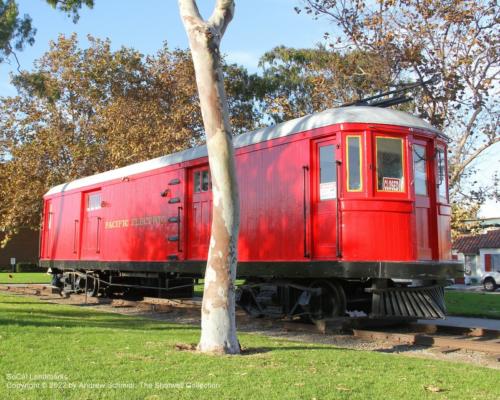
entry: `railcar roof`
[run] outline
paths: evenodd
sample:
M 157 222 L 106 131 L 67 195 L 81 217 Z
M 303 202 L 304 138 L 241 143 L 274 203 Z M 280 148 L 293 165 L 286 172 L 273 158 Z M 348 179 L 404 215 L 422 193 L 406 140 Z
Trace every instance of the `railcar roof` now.
M 441 135 L 440 131 L 427 122 L 408 113 L 391 109 L 365 106 L 351 106 L 332 109 L 298 118 L 276 125 L 245 133 L 235 137 L 233 141 L 235 148 L 239 148 L 277 138 L 288 136 L 308 130 L 343 123 L 365 123 L 394 125 L 422 129 Z M 141 173 L 182 162 L 202 157 L 207 156 L 207 150 L 205 145 L 180 152 L 127 166 L 113 170 L 82 178 L 53 187 L 45 195 L 50 195 L 92 185 Z

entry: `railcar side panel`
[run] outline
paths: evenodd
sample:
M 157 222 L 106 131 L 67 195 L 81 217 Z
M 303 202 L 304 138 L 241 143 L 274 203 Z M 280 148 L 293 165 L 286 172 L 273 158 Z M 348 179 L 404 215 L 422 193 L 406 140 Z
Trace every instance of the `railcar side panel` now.
M 172 256 L 179 256 L 179 245 L 180 235 L 178 221 L 172 218 L 178 218 L 178 209 L 183 203 L 183 188 L 181 183 L 173 185 L 168 183 L 180 181 L 180 170 L 170 171 L 163 169 L 153 174 L 137 177 L 133 176 L 125 178 L 122 182 L 102 187 L 102 243 L 96 258 L 113 261 L 163 261 Z
M 309 149 L 307 139 L 270 147 L 262 150 L 246 152 L 237 155 L 237 170 L 240 190 L 241 220 L 239 246 L 239 259 L 243 261 L 277 260 L 304 260 L 304 233 L 307 239 L 309 219 L 308 214 L 305 221 L 303 212 L 304 202 L 304 190 L 308 191 L 308 183 L 304 189 L 303 166 L 309 165 Z M 306 223 L 307 232 L 303 231 Z
M 81 234 L 81 193 L 77 192 L 70 195 L 55 197 L 48 201 L 45 208 L 47 213 L 44 219 L 44 227 L 43 238 L 44 236 L 43 257 L 50 259 L 58 259 L 75 260 L 79 259 L 79 242 Z
M 372 261 L 376 260 L 397 261 L 450 259 L 448 199 L 436 195 L 435 171 L 439 168 L 433 158 L 435 142 L 423 136 L 414 139 L 411 130 L 394 127 L 376 127 L 360 124 L 342 124 L 314 130 L 237 149 L 236 161 L 240 192 L 241 212 L 239 247 L 239 260 L 243 262 L 329 260 Z M 46 198 L 41 254 L 43 259 L 65 260 L 132 261 L 204 260 L 208 251 L 212 197 L 207 158 L 198 159 L 72 191 L 59 193 Z M 321 153 L 328 154 L 322 165 Z M 329 162 L 331 170 L 323 177 Z
M 344 228 L 342 232 L 343 246 L 343 258 L 350 260 L 384 260 L 405 261 L 414 259 L 414 253 L 411 245 L 412 239 L 412 222 L 411 203 L 402 202 L 393 206 L 393 210 L 375 209 L 377 202 L 373 204 L 366 204 L 371 202 L 363 202 L 364 204 L 350 204 L 344 201 L 345 207 L 342 214 L 342 219 Z
M 460 275 L 460 265 L 450 260 L 450 206 L 447 192 L 446 139 L 434 128 L 420 119 L 398 111 L 368 107 L 346 107 L 315 114 L 239 136 L 235 140 L 235 155 L 240 197 L 239 276 L 249 279 L 238 291 L 238 304 L 253 315 L 284 316 L 308 316 L 319 319 L 345 315 L 346 310 L 364 311 L 375 317 L 444 318 L 443 280 Z M 41 264 L 53 268 L 54 279 L 64 291 L 113 294 L 124 290 L 155 295 L 166 289 L 166 296 L 192 296 L 193 279 L 202 276 L 208 251 L 214 198 L 206 148 L 200 147 L 74 181 L 51 189 L 45 197 L 43 228 L 41 236 Z

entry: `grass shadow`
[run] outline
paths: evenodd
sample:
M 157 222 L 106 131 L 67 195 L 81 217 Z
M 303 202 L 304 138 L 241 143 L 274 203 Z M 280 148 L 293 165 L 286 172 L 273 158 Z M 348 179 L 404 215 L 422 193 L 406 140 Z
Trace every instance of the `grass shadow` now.
M 341 351 L 352 350 L 350 349 L 343 349 L 332 347 L 324 346 L 326 347 L 320 346 L 306 346 L 299 345 L 295 346 L 275 346 L 253 347 L 243 347 L 241 353 L 242 356 L 249 356 L 268 353 L 282 350 L 285 351 L 306 351 L 310 350 L 333 351 Z
M 89 310 L 89 312 L 81 309 L 71 310 L 47 310 L 27 309 L 23 310 L 17 309 L 3 309 L 1 311 L 4 317 L 0 321 L 0 326 L 14 325 L 38 327 L 79 327 L 116 329 L 165 331 L 172 330 L 195 330 L 192 326 L 175 326 L 168 325 L 160 321 L 151 320 L 134 316 L 127 316 L 107 313 L 97 314 Z M 6 315 L 13 318 L 5 318 Z

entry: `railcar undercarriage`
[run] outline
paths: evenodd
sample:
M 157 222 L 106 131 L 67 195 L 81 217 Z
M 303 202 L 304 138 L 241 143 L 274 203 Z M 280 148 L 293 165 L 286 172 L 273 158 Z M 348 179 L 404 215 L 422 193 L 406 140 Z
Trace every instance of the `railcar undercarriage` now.
M 250 278 L 237 287 L 236 296 L 237 304 L 250 315 L 254 317 L 301 319 L 313 321 L 325 320 L 350 315 L 365 315 L 373 318 L 382 319 L 386 318 L 409 319 L 423 318 L 434 319 L 445 317 L 444 282 L 434 281 L 396 281 L 388 279 L 366 279 L 352 280 L 331 278 L 319 279 L 264 279 Z M 66 293 L 85 293 L 89 296 L 105 296 L 124 295 L 131 297 L 150 296 L 168 298 L 189 298 L 193 296 L 193 289 L 197 281 L 196 277 L 161 273 L 142 273 L 83 270 L 53 270 L 53 284 Z
M 132 273 L 126 272 L 114 273 L 99 271 L 85 271 L 75 270 L 57 271 L 52 271 L 53 275 L 52 284 L 60 288 L 62 292 L 69 294 L 72 293 L 84 293 L 92 297 L 100 295 L 107 297 L 117 295 L 125 295 L 132 297 L 148 296 L 170 298 L 189 298 L 193 297 L 193 288 L 195 283 L 195 279 L 191 277 L 181 277 L 172 275 L 147 273 Z
M 237 303 L 251 315 L 259 317 L 283 318 L 304 317 L 315 321 L 363 312 L 371 318 L 403 318 L 414 319 L 418 318 L 435 319 L 445 317 L 444 284 L 439 284 L 435 282 L 425 282 L 425 285 L 414 286 L 412 281 L 396 282 L 386 279 L 377 279 L 362 281 L 351 281 L 336 279 L 324 279 L 308 282 L 301 282 L 274 280 L 262 282 L 249 282 L 239 287 Z

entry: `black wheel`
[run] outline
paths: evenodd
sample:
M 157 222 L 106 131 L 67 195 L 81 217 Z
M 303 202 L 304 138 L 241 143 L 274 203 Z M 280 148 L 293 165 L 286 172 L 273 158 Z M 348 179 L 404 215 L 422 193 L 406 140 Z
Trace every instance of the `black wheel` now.
M 81 293 L 85 291 L 86 286 L 86 282 L 85 275 L 79 275 L 79 274 L 75 276 L 74 285 L 74 291 L 77 293 Z
M 86 292 L 88 296 L 95 297 L 98 295 L 99 289 L 99 282 L 98 277 L 95 277 L 91 275 L 87 275 L 87 287 Z
M 237 303 L 241 308 L 245 310 L 246 313 L 255 318 L 260 318 L 264 316 L 262 312 L 256 303 L 254 295 L 253 289 L 249 287 L 239 287 L 236 295 L 237 297 Z
M 491 278 L 486 278 L 483 285 L 484 286 L 484 290 L 490 292 L 494 292 L 497 288 L 496 282 Z
M 315 281 L 309 286 L 312 288 L 321 288 L 322 292 L 321 295 L 312 296 L 309 304 L 310 318 L 312 321 L 316 321 L 345 315 L 346 309 L 346 298 L 345 293 L 341 285 L 334 281 L 325 281 Z
M 75 289 L 75 277 L 74 273 L 68 272 L 64 272 L 62 278 L 62 290 L 67 293 L 72 293 Z

